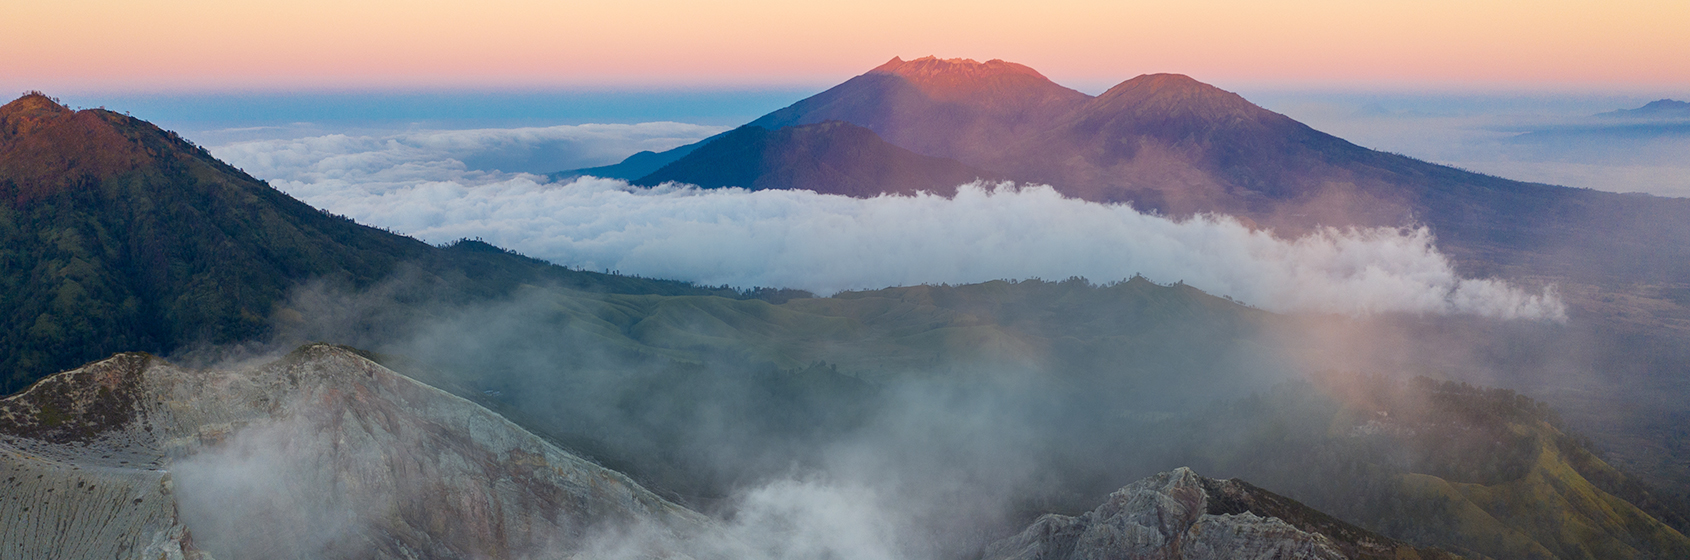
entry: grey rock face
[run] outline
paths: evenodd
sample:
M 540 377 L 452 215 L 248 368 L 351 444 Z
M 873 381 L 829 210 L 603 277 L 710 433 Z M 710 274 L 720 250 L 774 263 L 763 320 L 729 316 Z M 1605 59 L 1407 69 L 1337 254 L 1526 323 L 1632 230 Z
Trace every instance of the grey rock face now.
M 1265 517 L 1249 511 L 1235 513 L 1219 512 L 1239 500 L 1214 500 L 1212 494 L 1233 482 L 1205 479 L 1184 467 L 1140 480 L 1113 493 L 1101 507 L 1079 516 L 1045 515 L 1020 534 L 991 545 L 983 557 L 989 560 L 1315 559 L 1341 559 L 1358 557 L 1345 551 L 1346 546 L 1319 532 L 1307 531 L 1277 517 Z
M 482 407 L 401 376 L 342 348 L 315 344 L 267 365 L 233 371 L 189 371 L 141 354 L 122 355 L 45 379 L 27 391 L 0 402 L 0 558 L 210 558 L 209 552 L 229 557 L 300 558 L 462 558 L 563 557 L 579 552 L 600 528 L 640 527 L 652 543 L 678 544 L 712 525 L 708 519 L 650 493 L 626 477 L 557 448 Z M 672 557 L 674 550 L 649 550 L 638 553 Z

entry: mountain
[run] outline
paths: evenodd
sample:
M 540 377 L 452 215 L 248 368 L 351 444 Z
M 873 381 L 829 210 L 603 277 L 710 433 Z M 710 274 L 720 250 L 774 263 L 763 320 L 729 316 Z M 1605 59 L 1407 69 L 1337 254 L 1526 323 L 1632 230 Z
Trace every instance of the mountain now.
M 1085 94 L 1060 86 L 1029 67 L 996 59 L 982 63 L 966 59 L 940 59 L 930 56 L 908 61 L 896 57 L 862 75 L 747 124 L 769 130 L 841 120 L 867 128 L 893 144 L 924 155 L 956 160 L 976 168 L 993 159 L 1007 143 L 1041 128 L 1046 121 L 1061 116 L 1088 98 Z M 617 164 L 555 173 L 554 179 L 586 175 L 632 180 L 642 177 L 719 138 L 719 136 L 659 153 L 640 152 Z
M 774 189 L 803 189 L 868 198 L 882 193 L 911 194 L 922 191 L 952 196 L 957 186 L 991 176 L 952 160 L 916 154 L 888 143 L 868 129 L 840 121 L 827 122 L 769 130 L 755 125 L 743 126 L 709 142 L 652 173 L 630 183 L 651 186 L 667 182 L 687 183 L 709 188 L 737 186 L 753 190 Z
M 681 539 L 712 528 L 707 518 L 659 498 L 621 474 L 599 467 L 551 444 L 479 406 L 414 381 L 339 347 L 313 344 L 271 363 L 229 370 L 185 370 L 143 353 L 122 354 L 44 379 L 25 392 L 0 400 L 0 474 L 4 474 L 1 537 L 7 558 L 413 558 L 519 557 L 577 552 L 599 532 L 639 526 Z
M 1211 211 L 1232 214 L 1290 235 L 1324 226 L 1428 226 L 1465 272 L 1475 275 L 1551 276 L 1611 286 L 1690 277 L 1690 200 L 1618 194 L 1512 181 L 1364 148 L 1255 105 L 1235 94 L 1175 73 L 1133 77 L 1094 98 L 1056 84 L 1028 67 L 1008 62 L 926 58 L 907 61 L 898 58 L 832 88 L 750 122 L 768 130 L 837 120 L 865 127 L 892 144 L 923 155 L 947 158 L 1012 181 L 1048 183 L 1066 195 L 1100 202 L 1129 202 L 1140 208 L 1180 216 Z M 662 154 L 643 154 L 620 165 L 630 168 L 671 163 L 710 140 Z M 878 191 L 839 193 L 863 196 L 899 191 L 901 184 Z
M 1003 148 L 1045 127 L 1049 121 L 1068 113 L 1088 98 L 1085 94 L 1057 85 L 1027 66 L 996 60 L 981 63 L 966 59 L 937 59 L 930 56 L 908 61 L 897 58 L 828 90 L 752 121 L 751 125 L 771 129 L 836 120 L 866 127 L 891 143 L 921 154 L 946 158 L 989 170 Z
M 1399 223 L 1406 217 L 1401 199 L 1382 189 L 1356 190 L 1343 200 L 1325 195 L 1318 182 L 1306 182 L 1307 174 L 1331 165 L 1324 155 L 1346 147 L 1347 143 L 1249 103 L 1241 97 L 1179 74 L 1144 75 L 1121 83 L 1018 143 L 1014 156 L 998 164 L 1034 181 L 1051 183 L 1069 195 L 1090 200 L 1123 202 L 1180 215 L 1209 211 L 1259 218 L 1271 217 L 1289 203 L 1318 223 Z M 1284 219 L 1267 222 L 1283 226 Z
M 1292 235 L 1319 226 L 1427 226 L 1439 239 L 1439 246 L 1472 275 L 1553 276 L 1583 282 L 1617 285 L 1637 280 L 1664 281 L 1690 277 L 1690 253 L 1679 249 L 1690 236 L 1690 200 L 1609 193 L 1506 180 L 1361 147 L 1255 105 L 1241 97 L 1181 75 L 1143 75 L 1117 85 L 1012 148 L 1005 159 L 981 166 L 1018 179 L 1050 183 L 1063 193 L 1088 200 L 1124 202 L 1178 216 L 1206 212 L 1232 214 Z
M 1646 104 L 1641 107 L 1633 109 L 1623 109 L 1597 114 L 1597 117 L 1606 118 L 1629 119 L 1648 119 L 1652 120 L 1665 119 L 1690 119 L 1690 102 L 1667 99 L 1661 99 Z
M 442 248 L 358 224 L 313 208 L 222 162 L 173 133 L 134 118 L 101 109 L 71 111 L 42 94 L 29 94 L 0 107 L 0 373 L 0 391 L 12 392 L 47 374 L 121 351 L 168 353 L 193 344 L 220 344 L 261 339 L 271 333 L 273 315 L 291 290 L 310 280 L 364 288 L 405 275 L 412 299 L 459 299 L 500 295 L 522 284 L 556 285 L 591 291 L 635 293 L 719 293 L 676 282 L 654 281 L 567 270 L 472 241 Z
M 632 181 L 653 173 L 665 166 L 682 158 L 701 146 L 723 136 L 719 134 L 700 141 L 659 152 L 654 152 L 647 150 L 636 153 L 615 164 L 603 166 L 562 171 L 548 174 L 548 178 L 554 181 L 564 181 L 583 176 L 591 176 Z
M 989 560 L 1058 560 L 1104 558 L 1128 560 L 1173 558 L 1190 559 L 1258 558 L 1353 559 L 1452 559 L 1460 557 L 1438 550 L 1419 548 L 1350 525 L 1290 500 L 1241 481 L 1205 478 L 1184 467 L 1139 480 L 1111 494 L 1103 505 L 1077 517 L 1047 514 L 1019 534 L 991 545 L 982 558 Z

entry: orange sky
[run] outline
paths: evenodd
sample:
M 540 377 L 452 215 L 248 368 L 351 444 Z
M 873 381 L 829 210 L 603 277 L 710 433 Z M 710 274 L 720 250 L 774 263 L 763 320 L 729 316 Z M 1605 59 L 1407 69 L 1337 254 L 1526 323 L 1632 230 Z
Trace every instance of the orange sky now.
M 1092 90 L 1146 72 L 1181 72 L 1218 84 L 1363 87 L 1647 89 L 1690 88 L 1690 0 L 1617 0 L 1613 1 L 1359 0 L 1134 2 L 989 0 L 927 2 L 916 6 L 885 0 L 827 3 L 744 0 L 631 0 L 580 2 L 521 0 L 269 0 L 4 0 L 0 30 L 0 87 L 64 90 L 157 90 L 338 88 L 827 85 L 862 72 L 895 55 L 1007 59 L 1028 64 L 1062 83 Z

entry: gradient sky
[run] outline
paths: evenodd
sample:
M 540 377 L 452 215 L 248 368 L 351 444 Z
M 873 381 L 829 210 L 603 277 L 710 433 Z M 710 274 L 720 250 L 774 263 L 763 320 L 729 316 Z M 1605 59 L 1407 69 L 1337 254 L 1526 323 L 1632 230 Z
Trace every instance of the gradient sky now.
M 286 2 L 238 0 L 5 0 L 0 25 L 0 86 L 53 92 L 375 88 L 729 87 L 833 84 L 898 55 L 1007 59 L 1031 65 L 1061 83 L 1093 91 L 1143 72 L 1181 72 L 1213 83 L 1328 87 L 1682 90 L 1690 85 L 1690 3 L 1683 0 L 1414 0 L 1249 2 L 1234 0 L 1139 2 L 984 0 L 924 2 L 865 0 L 846 3 L 656 0 L 573 2 L 526 0 L 293 0 Z

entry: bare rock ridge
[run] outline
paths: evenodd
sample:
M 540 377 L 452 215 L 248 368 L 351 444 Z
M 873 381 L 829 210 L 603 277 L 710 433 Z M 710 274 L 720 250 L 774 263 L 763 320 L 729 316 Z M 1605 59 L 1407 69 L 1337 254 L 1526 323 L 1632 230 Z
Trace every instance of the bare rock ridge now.
M 984 560 L 1191 559 L 1273 558 L 1278 559 L 1424 559 L 1457 557 L 1436 549 L 1421 549 L 1359 529 L 1289 500 L 1240 481 L 1209 479 L 1183 467 L 1137 481 L 1113 493 L 1101 507 L 1076 517 L 1047 514 L 1019 534 L 990 545 L 983 556 Z
M 228 371 L 182 369 L 144 354 L 124 354 L 50 377 L 0 403 L 0 544 L 0 558 L 271 558 L 500 558 L 571 553 L 600 526 L 639 526 L 681 539 L 711 525 L 706 518 L 654 495 L 626 477 L 568 453 L 479 406 L 404 377 L 341 347 L 313 344 L 271 363 Z

